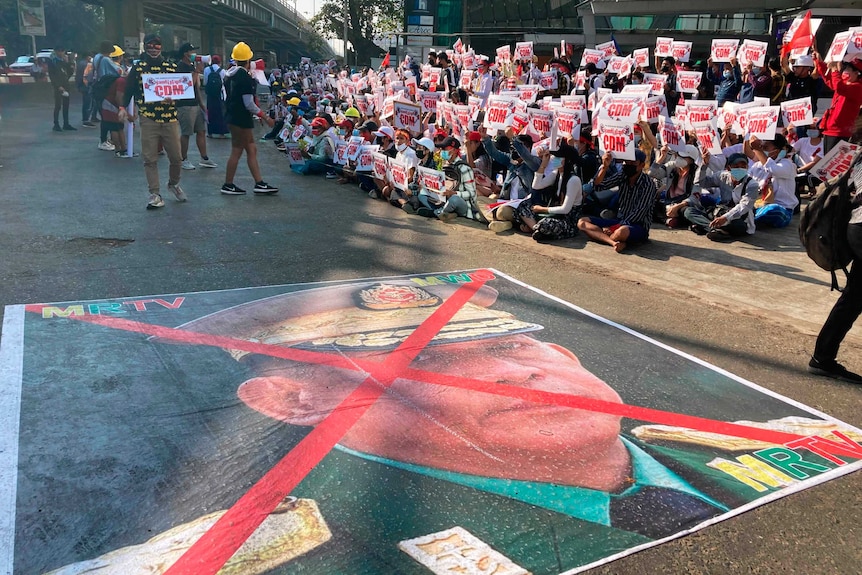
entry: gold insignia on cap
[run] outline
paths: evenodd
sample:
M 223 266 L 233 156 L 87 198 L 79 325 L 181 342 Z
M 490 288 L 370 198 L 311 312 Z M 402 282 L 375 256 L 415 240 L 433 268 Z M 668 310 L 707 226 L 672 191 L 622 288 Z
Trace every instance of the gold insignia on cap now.
M 362 308 L 372 310 L 386 310 L 437 306 L 441 304 L 441 299 L 420 288 L 411 286 L 387 284 L 378 284 L 369 288 L 360 290 L 356 295 L 357 305 Z

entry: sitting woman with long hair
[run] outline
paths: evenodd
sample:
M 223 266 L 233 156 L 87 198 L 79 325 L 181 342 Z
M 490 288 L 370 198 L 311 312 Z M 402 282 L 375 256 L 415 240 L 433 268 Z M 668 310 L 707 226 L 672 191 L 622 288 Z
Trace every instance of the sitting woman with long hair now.
M 578 232 L 577 222 L 580 217 L 583 200 L 582 182 L 575 172 L 578 159 L 577 149 L 563 142 L 557 150 L 538 152 L 542 162 L 535 174 L 532 185 L 533 191 L 532 196 L 520 203 L 515 212 L 514 218 L 521 231 L 532 234 L 534 240 L 545 241 L 569 238 L 575 236 Z M 563 161 L 559 168 L 549 171 L 547 169 L 551 156 L 560 157 Z

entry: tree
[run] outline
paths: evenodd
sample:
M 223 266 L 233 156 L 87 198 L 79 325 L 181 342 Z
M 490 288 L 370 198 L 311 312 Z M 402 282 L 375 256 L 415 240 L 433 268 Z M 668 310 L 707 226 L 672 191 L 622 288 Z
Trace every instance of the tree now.
M 376 44 L 372 39 L 382 33 L 401 29 L 404 21 L 403 2 L 399 0 L 325 0 L 320 10 L 311 22 L 325 38 L 344 38 L 344 22 L 343 17 L 344 1 L 348 2 L 348 42 L 352 45 L 356 63 L 363 64 L 369 62 L 371 58 L 380 57 L 385 50 Z
M 47 37 L 36 37 L 37 46 L 41 49 L 50 49 L 60 44 L 67 49 L 81 52 L 95 49 L 104 32 L 104 21 L 101 7 L 85 4 L 79 0 L 44 0 Z M 30 39 L 28 36 L 21 36 L 18 23 L 17 0 L 0 0 L 0 44 L 6 47 L 8 56 L 7 61 L 11 62 L 17 56 L 31 53 Z

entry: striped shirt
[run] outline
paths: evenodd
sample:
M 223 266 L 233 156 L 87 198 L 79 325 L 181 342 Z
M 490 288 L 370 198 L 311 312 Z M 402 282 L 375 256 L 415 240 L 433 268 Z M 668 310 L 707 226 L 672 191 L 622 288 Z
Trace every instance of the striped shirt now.
M 633 185 L 629 184 L 629 179 L 621 171 L 603 180 L 597 187 L 599 191 L 619 186 L 619 204 L 617 217 L 622 225 L 640 225 L 648 232 L 652 218 L 652 211 L 657 195 L 657 189 L 653 180 L 644 171 L 640 174 Z

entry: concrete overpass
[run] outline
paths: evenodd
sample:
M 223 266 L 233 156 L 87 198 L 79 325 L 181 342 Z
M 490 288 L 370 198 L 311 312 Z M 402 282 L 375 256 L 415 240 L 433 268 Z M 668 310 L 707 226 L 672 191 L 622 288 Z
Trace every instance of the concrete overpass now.
M 97 0 L 104 8 L 106 38 L 133 51 L 140 51 L 143 37 L 145 20 L 157 24 L 171 24 L 200 30 L 201 36 L 201 54 L 227 54 L 235 42 L 242 40 L 248 43 L 256 53 L 274 51 L 280 61 L 298 62 L 303 55 L 318 59 L 334 57 L 333 52 L 324 39 L 314 31 L 309 22 L 295 11 L 294 5 L 286 0 Z

